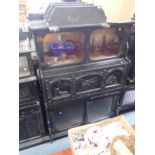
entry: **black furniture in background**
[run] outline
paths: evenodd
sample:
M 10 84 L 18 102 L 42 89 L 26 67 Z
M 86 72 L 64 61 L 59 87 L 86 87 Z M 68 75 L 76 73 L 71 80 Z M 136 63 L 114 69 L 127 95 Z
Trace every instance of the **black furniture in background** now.
M 21 148 L 22 148 L 22 144 L 28 141 L 42 137 L 46 134 L 45 131 L 45 124 L 46 124 L 43 120 L 41 100 L 40 90 L 38 82 L 38 79 L 36 75 L 34 67 L 36 67 L 36 61 L 35 59 L 31 60 L 33 55 L 33 59 L 35 55 L 33 52 L 35 52 L 34 44 L 31 33 L 25 32 L 20 32 L 19 37 L 20 52 L 19 53 L 19 140 Z
M 122 90 L 122 94 L 120 100 L 120 104 L 118 108 L 118 114 L 120 114 L 131 111 L 135 109 L 135 24 L 134 22 L 131 28 L 128 41 L 129 45 L 129 48 L 127 56 L 130 61 L 130 64 L 128 74 L 126 81 L 126 84 L 123 91 Z

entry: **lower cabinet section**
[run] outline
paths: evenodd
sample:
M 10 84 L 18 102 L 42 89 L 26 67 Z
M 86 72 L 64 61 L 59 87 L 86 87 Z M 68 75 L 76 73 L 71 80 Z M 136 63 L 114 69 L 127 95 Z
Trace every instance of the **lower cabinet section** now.
M 119 90 L 118 92 L 112 93 L 107 93 L 103 95 L 90 97 L 86 97 L 80 100 L 81 99 L 65 102 L 60 104 L 60 102 L 57 106 L 53 107 L 51 106 L 46 108 L 48 123 L 49 131 L 51 139 L 60 138 L 58 137 L 66 136 L 67 134 L 67 130 L 74 127 L 102 120 L 109 117 L 115 116 L 116 114 L 117 107 L 120 94 Z
M 19 113 L 19 139 L 20 143 L 27 141 L 32 139 L 41 137 L 44 133 L 44 129 L 42 117 L 42 114 L 40 110 L 40 106 L 36 105 L 27 107 L 23 108 L 20 108 Z

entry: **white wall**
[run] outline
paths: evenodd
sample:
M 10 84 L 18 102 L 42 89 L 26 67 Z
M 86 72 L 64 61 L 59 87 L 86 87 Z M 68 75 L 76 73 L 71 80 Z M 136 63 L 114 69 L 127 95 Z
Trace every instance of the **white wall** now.
M 104 10 L 107 17 L 107 21 L 110 22 L 128 22 L 133 16 L 135 12 L 135 0 L 82 0 L 86 2 L 91 2 L 95 4 L 96 5 L 102 6 L 103 10 Z

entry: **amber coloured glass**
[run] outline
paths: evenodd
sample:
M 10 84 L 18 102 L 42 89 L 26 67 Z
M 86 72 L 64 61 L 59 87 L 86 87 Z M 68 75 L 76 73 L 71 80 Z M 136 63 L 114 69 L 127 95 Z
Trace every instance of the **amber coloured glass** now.
M 122 53 L 122 49 L 121 51 L 123 40 L 124 34 L 124 30 L 120 28 L 121 29 L 116 29 L 111 28 L 107 29 L 98 29 L 92 32 L 90 38 L 90 49 L 89 58 L 92 60 L 97 60 L 108 59 L 114 57 L 120 56 Z
M 83 59 L 84 51 L 84 37 L 83 33 L 79 32 L 64 32 L 62 33 L 49 33 L 47 34 L 42 38 L 44 55 L 44 63 L 47 65 L 52 66 L 63 65 L 67 64 L 76 63 L 82 60 Z

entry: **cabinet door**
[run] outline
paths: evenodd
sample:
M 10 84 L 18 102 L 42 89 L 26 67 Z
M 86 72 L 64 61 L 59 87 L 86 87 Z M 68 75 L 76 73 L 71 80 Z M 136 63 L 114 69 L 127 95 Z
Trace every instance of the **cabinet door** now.
M 47 95 L 49 99 L 55 101 L 56 99 L 56 101 L 61 99 L 70 97 L 72 93 L 73 86 L 72 79 L 67 77 L 59 78 L 61 77 L 56 77 L 56 78 L 49 80 L 46 81 L 45 84 L 46 82 L 45 86 L 47 91 Z
M 60 131 L 76 126 L 81 125 L 83 122 L 84 106 L 84 104 L 82 102 L 78 101 L 73 101 L 67 104 L 68 105 L 63 105 L 53 109 L 49 112 L 49 116 L 51 121 L 53 121 L 53 124 L 54 128 L 52 128 L 53 133 L 56 129 L 56 131 Z
M 19 124 L 19 139 L 20 141 L 27 140 L 32 139 L 30 138 L 40 137 L 43 131 L 42 121 L 42 117 L 40 111 L 35 107 L 32 108 L 30 107 L 26 108 L 24 108 L 20 110 L 20 114 L 18 115 L 20 115 Z
M 87 106 L 86 110 L 87 116 L 87 121 L 90 122 L 95 122 L 101 120 L 105 118 L 110 117 L 110 116 L 116 109 L 117 99 L 118 99 L 117 95 L 111 95 L 109 96 L 104 96 L 99 98 L 93 99 L 87 102 Z

